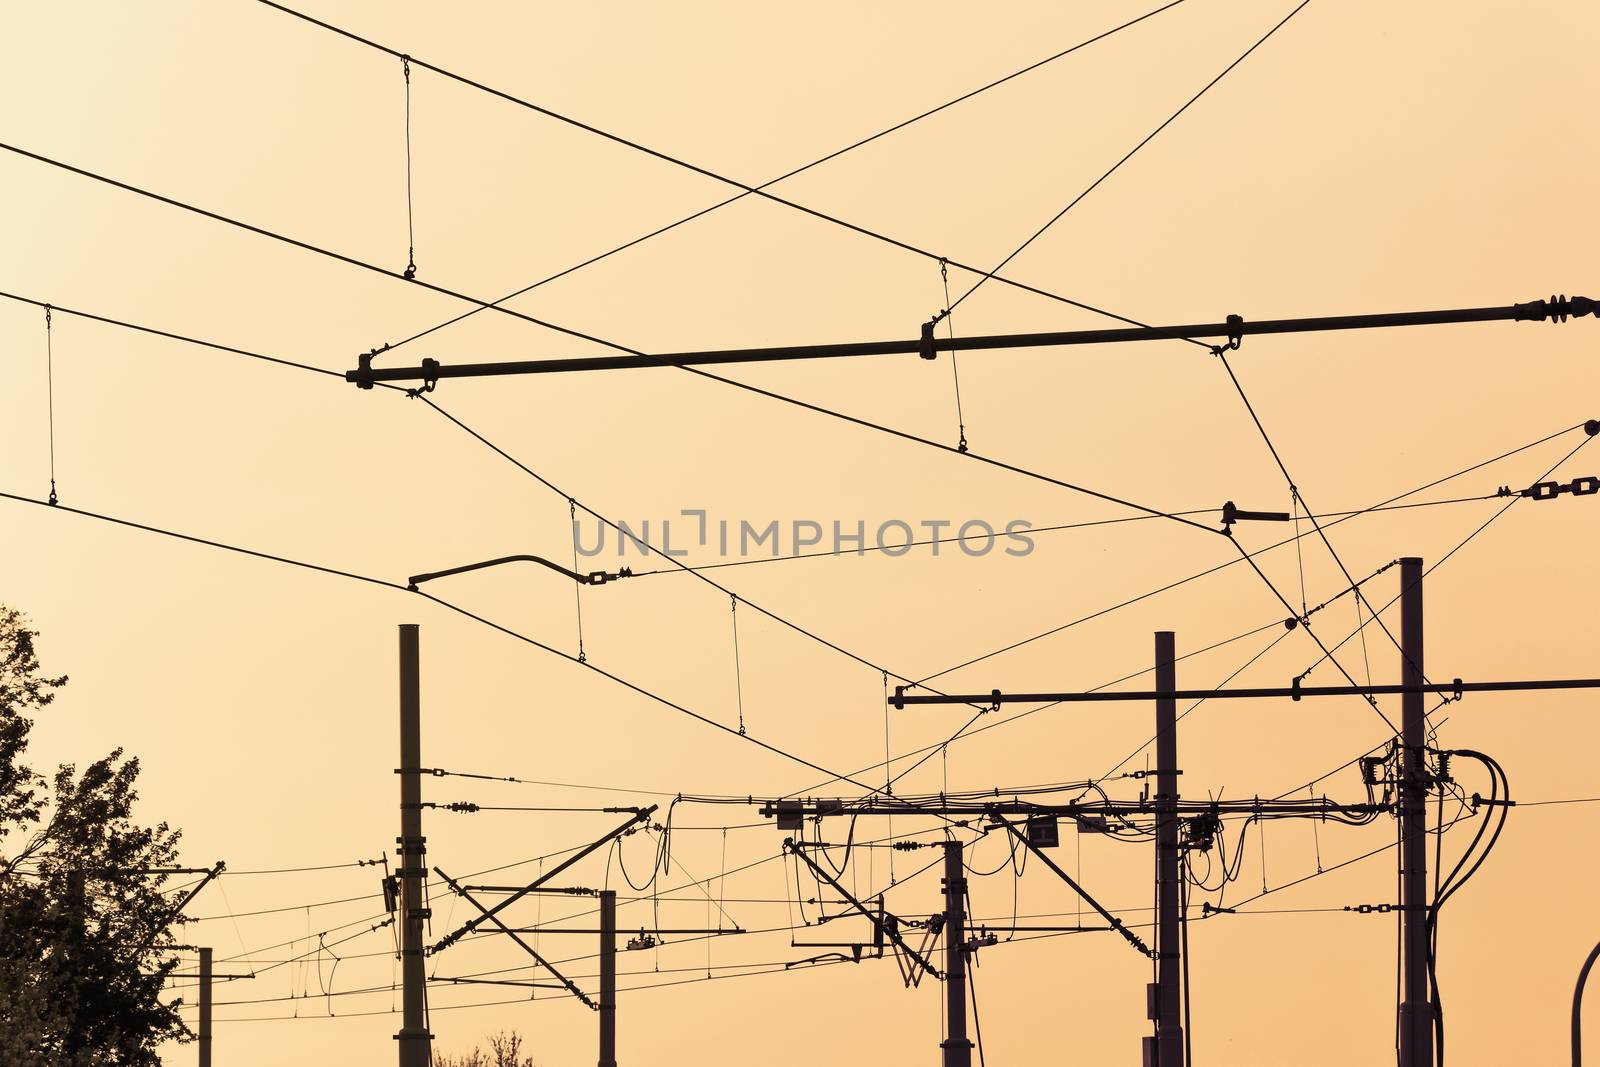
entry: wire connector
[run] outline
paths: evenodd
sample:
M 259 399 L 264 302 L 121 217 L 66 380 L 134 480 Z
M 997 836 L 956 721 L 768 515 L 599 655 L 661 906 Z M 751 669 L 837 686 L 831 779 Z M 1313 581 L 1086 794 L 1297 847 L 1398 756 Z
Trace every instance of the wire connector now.
M 1540 482 L 1521 490 L 1514 490 L 1508 486 L 1501 486 L 1496 495 L 1503 498 L 1518 496 L 1536 500 L 1549 500 L 1566 493 L 1576 496 L 1592 495 L 1600 492 L 1600 478 L 1593 476 L 1576 477 L 1569 483 L 1561 483 L 1553 481 Z
M 583 577 L 582 584 L 596 586 L 603 585 L 609 582 L 625 578 L 632 577 L 634 572 L 628 567 L 624 567 L 616 572 L 595 571 L 589 573 Z

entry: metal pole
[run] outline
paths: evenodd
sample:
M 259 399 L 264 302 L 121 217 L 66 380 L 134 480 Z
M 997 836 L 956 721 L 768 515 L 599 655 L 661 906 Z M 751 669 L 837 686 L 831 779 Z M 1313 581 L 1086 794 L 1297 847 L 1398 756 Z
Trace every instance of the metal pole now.
M 943 1067 L 971 1067 L 973 1043 L 967 1037 L 966 1015 L 967 995 L 965 930 L 965 904 L 966 886 L 962 841 L 953 839 L 944 842 L 945 858 L 944 894 L 946 899 L 944 935 L 946 942 L 946 972 L 945 979 L 947 1035 L 941 1043 Z
M 1180 924 L 1180 869 L 1176 729 L 1176 699 L 1168 694 L 1156 699 L 1156 749 L 1157 765 L 1156 812 L 1157 892 L 1158 896 L 1156 1037 L 1158 1067 L 1183 1067 L 1183 1051 Z M 1157 691 L 1170 694 L 1176 690 L 1175 665 L 1175 638 L 1173 632 L 1163 631 L 1155 633 L 1155 678 Z
M 1402 949 L 1403 969 L 1402 1002 L 1400 1009 L 1400 1067 L 1433 1067 L 1433 1025 L 1429 992 L 1427 916 L 1427 828 L 1426 809 L 1429 787 L 1425 747 L 1426 741 L 1424 697 L 1419 687 L 1424 683 L 1423 560 L 1409 557 L 1401 559 L 1401 627 L 1402 679 L 1408 690 L 1402 697 L 1402 748 L 1400 794 L 1400 828 L 1402 844 Z
M 400 765 L 401 835 L 397 842 L 400 861 L 400 903 L 402 946 L 403 1026 L 397 1035 L 400 1067 L 429 1067 L 431 1060 L 431 1038 L 425 1019 L 425 966 L 423 942 L 424 922 L 427 917 L 423 902 L 423 880 L 426 870 L 425 839 L 422 835 L 421 798 L 419 626 L 403 623 L 399 628 L 400 692 Z
M 601 986 L 599 1004 L 600 1047 L 599 1067 L 617 1067 L 615 1050 L 616 943 L 616 891 L 603 889 L 600 894 L 600 970 Z
M 197 1030 L 199 1062 L 199 1067 L 212 1067 L 212 985 L 213 951 L 211 947 L 202 947 L 198 949 L 199 955 L 199 1013 Z

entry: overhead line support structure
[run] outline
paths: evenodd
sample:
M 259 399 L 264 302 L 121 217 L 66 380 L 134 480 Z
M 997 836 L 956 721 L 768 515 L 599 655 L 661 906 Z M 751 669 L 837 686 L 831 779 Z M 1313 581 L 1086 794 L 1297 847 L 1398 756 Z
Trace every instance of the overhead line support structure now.
M 1427 801 L 1434 786 L 1428 767 L 1426 719 L 1423 693 L 1415 691 L 1424 678 L 1423 560 L 1408 556 L 1401 560 L 1401 616 L 1402 676 L 1409 685 L 1402 698 L 1402 739 L 1399 796 L 1402 909 L 1399 919 L 1402 943 L 1403 987 L 1399 1009 L 1400 1067 L 1433 1067 L 1435 1060 L 1433 1015 L 1435 1007 L 1430 998 Z
M 1517 692 L 1600 688 L 1600 678 L 1575 678 L 1468 682 L 1458 679 L 1449 683 L 1258 687 L 1227 689 L 1181 689 L 1169 694 L 1177 700 L 1209 700 L 1284 697 L 1295 700 L 1312 697 L 1421 694 L 1456 697 L 1469 692 Z M 1062 703 L 1152 701 L 1167 695 L 1158 691 L 1115 691 L 1022 693 L 1006 694 L 996 690 L 986 694 L 907 694 L 900 685 L 887 702 L 898 709 L 909 705 L 1041 703 Z
M 942 351 L 956 352 L 1211 338 L 1222 338 L 1231 344 L 1247 336 L 1502 321 L 1564 321 L 1569 317 L 1593 316 L 1600 304 L 1588 298 L 1561 296 L 1504 306 L 1428 311 L 1254 320 L 1231 315 L 1223 322 L 938 338 L 931 322 L 923 324 L 919 337 L 913 339 L 653 354 L 636 353 L 602 356 L 474 363 L 445 364 L 429 359 L 410 367 L 373 367 L 371 352 L 358 357 L 358 367 L 345 373 L 346 380 L 366 390 L 378 383 L 417 381 L 429 384 L 444 379 L 678 366 L 695 366 L 913 354 L 932 360 Z
M 397 842 L 399 895 L 402 981 L 402 1028 L 396 1035 L 399 1067 L 427 1067 L 432 1061 L 432 1035 L 427 1022 L 424 926 L 431 917 L 427 908 L 424 881 L 427 872 L 426 843 L 422 828 L 420 718 L 420 627 L 416 624 L 399 624 L 400 765 L 399 769 L 401 835 Z

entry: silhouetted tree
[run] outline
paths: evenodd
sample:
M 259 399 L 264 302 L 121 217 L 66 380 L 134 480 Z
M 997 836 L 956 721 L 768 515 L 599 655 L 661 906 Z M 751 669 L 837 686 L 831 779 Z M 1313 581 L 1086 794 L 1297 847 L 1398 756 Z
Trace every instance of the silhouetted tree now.
M 140 869 L 175 865 L 179 833 L 163 823 L 149 829 L 132 821 L 139 764 L 117 749 L 78 772 L 71 764 L 59 768 L 50 784 L 23 762 L 33 715 L 49 705 L 67 678 L 43 675 L 35 652 L 36 633 L 17 611 L 0 606 L 0 1063 L 66 1067 L 157 1067 L 156 1045 L 165 1040 L 189 1036 L 172 1003 L 159 997 L 167 974 L 173 969 L 172 902 L 160 892 L 166 878 L 132 873 Z
M 515 1030 L 492 1035 L 487 1040 L 487 1049 L 480 1047 L 460 1056 L 454 1057 L 436 1053 L 433 1059 L 434 1067 L 537 1067 L 533 1058 L 522 1053 L 524 1040 Z

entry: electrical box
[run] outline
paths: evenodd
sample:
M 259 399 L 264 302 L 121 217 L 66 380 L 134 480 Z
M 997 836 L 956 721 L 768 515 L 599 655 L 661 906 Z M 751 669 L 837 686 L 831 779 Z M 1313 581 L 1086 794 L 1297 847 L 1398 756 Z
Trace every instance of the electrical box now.
M 776 824 L 779 829 L 790 830 L 800 830 L 803 825 L 803 805 L 798 802 L 786 802 L 780 801 L 776 806 Z
M 1059 827 L 1058 818 L 1053 815 L 1032 815 L 1027 818 L 1026 833 L 1028 842 L 1032 847 L 1040 849 L 1059 847 Z

